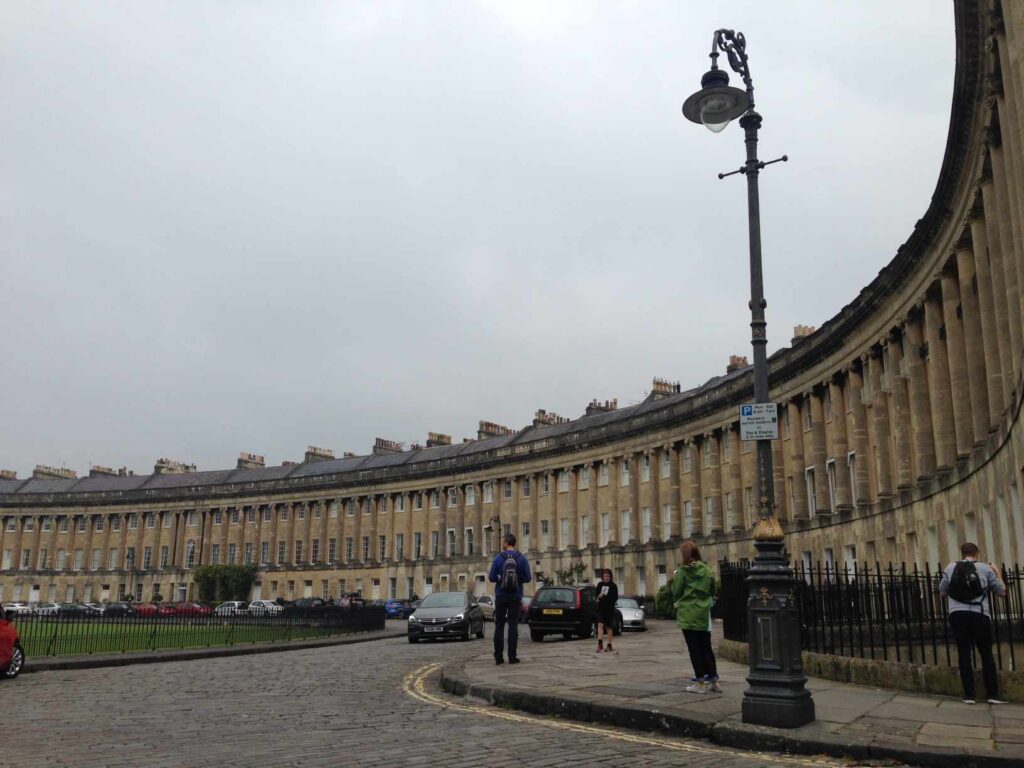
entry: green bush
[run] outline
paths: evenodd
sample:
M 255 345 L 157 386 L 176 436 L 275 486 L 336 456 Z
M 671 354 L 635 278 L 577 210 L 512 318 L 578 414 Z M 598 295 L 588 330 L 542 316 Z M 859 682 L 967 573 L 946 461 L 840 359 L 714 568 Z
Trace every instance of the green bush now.
M 655 604 L 657 615 L 662 618 L 675 618 L 674 602 L 671 595 L 671 583 L 667 583 L 658 590 L 656 597 Z

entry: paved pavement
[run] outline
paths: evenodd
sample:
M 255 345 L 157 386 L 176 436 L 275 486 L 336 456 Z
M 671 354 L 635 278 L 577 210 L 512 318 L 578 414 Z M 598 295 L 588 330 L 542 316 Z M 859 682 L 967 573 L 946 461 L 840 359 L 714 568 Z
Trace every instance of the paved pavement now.
M 807 682 L 815 701 L 817 721 L 801 728 L 789 730 L 744 726 L 740 716 L 747 667 L 719 660 L 722 694 L 695 694 L 684 691 L 692 671 L 680 633 L 671 622 L 653 621 L 646 633 L 628 634 L 614 641 L 615 653 L 595 653 L 595 642 L 548 638 L 542 643 L 520 642 L 520 666 L 496 666 L 490 652 L 446 668 L 445 688 L 501 704 L 592 721 L 604 720 L 656 731 L 701 734 L 721 744 L 768 745 L 798 751 L 874 757 L 895 757 L 931 765 L 967 765 L 967 755 L 977 764 L 1024 766 L 1024 704 L 966 706 L 959 699 L 870 688 L 813 678 Z
M 0 683 L 3 731 L 0 741 L 0 766 L 6 768 L 107 767 L 146 768 L 333 766 L 450 766 L 454 768 L 514 766 L 541 768 L 571 764 L 582 766 L 675 766 L 682 763 L 713 768 L 850 764 L 732 750 L 695 740 L 629 731 L 608 725 L 594 726 L 506 710 L 441 693 L 437 673 L 443 662 L 459 662 L 489 651 L 492 626 L 487 626 L 488 641 L 444 642 L 410 645 L 403 638 L 285 652 L 118 667 L 47 671 Z M 525 674 L 535 662 L 528 639 L 521 668 Z M 574 645 L 582 654 L 585 643 Z

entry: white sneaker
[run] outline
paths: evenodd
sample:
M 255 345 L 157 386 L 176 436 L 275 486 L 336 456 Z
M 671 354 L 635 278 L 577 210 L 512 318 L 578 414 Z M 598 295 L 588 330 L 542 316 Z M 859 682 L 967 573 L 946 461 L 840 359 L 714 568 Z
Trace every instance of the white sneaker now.
M 717 680 L 710 683 L 710 690 L 713 692 L 718 692 L 718 693 L 722 692 L 722 688 Z
M 973 705 L 977 702 L 973 699 L 964 699 L 961 701 L 965 704 L 969 705 Z
M 702 694 L 707 692 L 704 682 L 691 684 L 685 688 L 687 692 Z
M 1009 703 L 1005 700 L 1003 700 L 992 698 L 988 698 L 988 703 L 992 705 L 999 705 Z

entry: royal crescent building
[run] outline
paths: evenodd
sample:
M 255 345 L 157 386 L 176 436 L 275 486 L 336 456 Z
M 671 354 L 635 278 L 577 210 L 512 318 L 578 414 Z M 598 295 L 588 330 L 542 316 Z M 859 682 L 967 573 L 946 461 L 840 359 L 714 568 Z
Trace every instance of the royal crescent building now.
M 535 570 L 551 576 L 582 562 L 584 578 L 608 566 L 627 594 L 652 594 L 679 563 L 679 539 L 696 538 L 708 560 L 750 558 L 758 505 L 753 444 L 739 439 L 739 406 L 753 397 L 753 371 L 743 358 L 733 357 L 725 374 L 691 390 L 658 378 L 643 403 L 626 407 L 597 399 L 572 420 L 539 409 L 530 425 L 518 430 L 483 421 L 475 438 L 459 442 L 433 432 L 421 447 L 380 439 L 365 456 L 310 447 L 301 462 L 266 467 L 262 457 L 244 452 L 233 469 L 201 471 L 183 462 L 160 459 L 151 475 L 94 466 L 83 478 L 68 470 L 39 466 L 30 478 L 0 474 L 0 600 L 98 601 L 130 594 L 141 599 L 194 597 L 191 570 L 206 563 L 249 563 L 259 568 L 253 598 L 324 596 L 359 590 L 366 598 L 404 597 L 442 590 L 487 591 L 486 573 L 502 532 L 514 531 Z M 1022 386 L 1024 254 L 1024 3 L 959 0 L 955 8 L 956 68 L 947 145 L 936 188 L 926 212 L 886 266 L 821 328 L 797 327 L 792 344 L 769 357 L 770 398 L 779 404 L 780 439 L 773 441 L 775 506 L 793 563 L 940 563 L 954 557 L 962 540 L 977 541 L 988 559 L 1010 562 L 1024 559 Z

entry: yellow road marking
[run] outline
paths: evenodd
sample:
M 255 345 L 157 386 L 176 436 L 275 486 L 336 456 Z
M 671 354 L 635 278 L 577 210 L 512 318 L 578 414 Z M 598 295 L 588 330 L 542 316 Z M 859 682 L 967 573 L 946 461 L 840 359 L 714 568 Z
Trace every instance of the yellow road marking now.
M 495 707 L 465 703 L 443 699 L 427 691 L 426 680 L 441 669 L 442 663 L 432 663 L 408 673 L 403 678 L 402 688 L 406 694 L 425 703 L 443 708 L 496 718 L 518 723 L 525 723 L 598 736 L 635 744 L 656 747 L 683 752 L 728 756 L 779 764 L 806 766 L 840 766 L 850 768 L 851 763 L 828 762 L 811 758 L 752 752 L 735 751 L 709 745 L 692 743 L 649 735 L 632 733 L 619 729 L 601 728 L 580 723 L 526 714 L 512 712 Z

